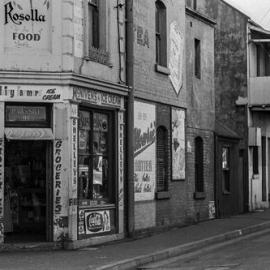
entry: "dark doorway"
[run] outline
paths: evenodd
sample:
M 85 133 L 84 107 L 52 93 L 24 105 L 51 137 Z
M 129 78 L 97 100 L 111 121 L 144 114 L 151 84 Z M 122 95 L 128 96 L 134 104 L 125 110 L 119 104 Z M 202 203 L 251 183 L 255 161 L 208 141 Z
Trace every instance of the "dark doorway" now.
M 5 242 L 21 242 L 46 241 L 47 207 L 47 177 L 46 172 L 47 164 L 46 163 L 47 141 L 8 141 L 5 145 L 5 207 L 4 211 L 5 225 Z

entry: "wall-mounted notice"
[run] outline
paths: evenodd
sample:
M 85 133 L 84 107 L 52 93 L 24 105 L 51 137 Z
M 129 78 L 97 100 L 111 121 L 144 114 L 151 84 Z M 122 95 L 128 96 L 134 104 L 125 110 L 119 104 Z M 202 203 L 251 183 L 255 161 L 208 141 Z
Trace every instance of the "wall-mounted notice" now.
M 184 40 L 180 31 L 180 28 L 176 22 L 172 22 L 170 26 L 170 58 L 169 62 L 170 76 L 169 76 L 174 88 L 176 93 L 179 94 L 179 92 L 182 86 L 183 82 L 183 63 L 184 59 L 183 55 L 184 51 Z
M 50 0 L 32 0 L 28 1 L 24 0 L 15 0 L 11 1 L 7 0 L 4 0 L 3 18 L 4 26 L 4 34 L 5 48 L 28 49 L 35 49 L 48 50 L 49 48 L 50 35 L 51 23 L 51 4 Z
M 172 179 L 175 180 L 185 179 L 185 111 L 180 109 L 173 108 L 172 111 Z
M 134 107 L 134 150 L 135 148 L 134 157 L 134 181 L 135 201 L 149 200 L 153 200 L 155 192 L 156 164 L 156 129 L 155 124 L 156 120 L 155 105 L 139 102 L 135 102 Z

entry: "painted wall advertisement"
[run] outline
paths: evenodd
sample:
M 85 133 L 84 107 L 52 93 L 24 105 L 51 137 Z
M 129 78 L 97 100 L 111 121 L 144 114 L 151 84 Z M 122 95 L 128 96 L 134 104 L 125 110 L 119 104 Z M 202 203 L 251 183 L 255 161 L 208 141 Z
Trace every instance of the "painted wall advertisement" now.
M 156 130 L 155 123 L 156 119 L 155 110 L 155 106 L 150 104 L 139 102 L 135 102 L 134 107 L 134 150 L 135 148 L 134 157 L 134 179 L 135 201 L 150 200 L 154 200 L 155 190 L 156 166 Z
M 4 0 L 4 12 L 3 16 L 4 22 L 4 32 L 5 48 L 13 48 L 20 49 L 18 48 L 41 49 L 45 50 L 49 48 L 49 41 L 51 17 L 50 11 L 51 9 L 51 0 L 12 0 L 14 1 Z
M 170 25 L 170 58 L 169 62 L 170 76 L 169 76 L 175 90 L 178 95 L 183 83 L 183 66 L 184 56 L 183 58 L 184 52 L 184 40 L 182 35 L 180 31 L 180 28 L 176 22 L 172 22 Z
M 185 179 L 185 111 L 180 109 L 173 108 L 172 111 L 172 179 L 175 180 Z
M 30 102 L 28 101 L 35 102 L 62 102 L 64 98 L 65 99 L 69 98 L 68 94 L 69 92 L 67 88 L 65 87 L 40 86 L 26 85 L 0 85 L 0 101 L 15 101 Z
M 93 234 L 108 232 L 112 231 L 111 230 L 110 212 L 109 210 L 95 211 L 84 210 L 80 210 L 79 213 L 79 228 L 78 233 L 79 235 L 86 234 L 88 235 Z

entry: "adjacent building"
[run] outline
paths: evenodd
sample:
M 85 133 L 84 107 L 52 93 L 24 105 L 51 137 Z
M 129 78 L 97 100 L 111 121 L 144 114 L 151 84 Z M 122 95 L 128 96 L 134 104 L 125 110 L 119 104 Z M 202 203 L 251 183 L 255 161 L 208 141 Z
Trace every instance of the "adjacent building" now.
M 268 52 L 269 32 L 253 22 L 248 16 L 230 5 L 226 2 L 221 0 L 218 4 L 218 8 L 211 6 L 217 22 L 215 36 L 215 90 L 216 112 L 216 209 L 218 217 L 226 216 L 268 207 L 269 194 L 268 159 L 267 106 L 268 98 L 266 92 L 268 84 L 268 71 L 269 61 Z
M 195 1 L 186 1 L 186 51 L 185 55 L 186 59 L 186 74 L 187 96 L 187 128 L 186 132 L 187 144 L 187 179 L 186 190 L 187 202 L 186 206 L 187 216 L 192 220 L 197 222 L 203 220 L 215 217 L 214 176 L 214 165 L 215 161 L 214 157 L 215 107 L 214 63 L 214 40 L 215 22 L 207 10 L 207 4 L 204 0 L 199 2 Z
M 185 1 L 150 0 L 152 1 L 133 0 L 134 29 L 134 104 L 134 233 L 140 233 L 185 223 L 186 216 L 187 198 L 186 188 L 188 183 L 186 172 L 186 93 L 185 66 Z

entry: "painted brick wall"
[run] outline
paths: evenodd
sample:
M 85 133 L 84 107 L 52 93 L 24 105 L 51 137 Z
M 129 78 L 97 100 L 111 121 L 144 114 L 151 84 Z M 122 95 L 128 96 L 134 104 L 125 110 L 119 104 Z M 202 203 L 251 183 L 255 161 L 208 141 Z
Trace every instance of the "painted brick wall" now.
M 185 88 L 185 69 L 183 64 L 183 85 L 179 95 L 176 94 L 170 81 L 169 76 L 155 71 L 156 58 L 155 25 L 155 0 L 134 0 L 134 43 L 135 53 L 134 66 L 135 90 L 135 96 L 141 98 L 182 107 L 186 106 L 185 101 L 186 97 Z M 169 61 L 169 57 L 170 41 L 169 37 L 170 29 L 170 25 L 174 20 L 178 25 L 183 39 L 185 35 L 185 29 L 184 25 L 185 19 L 184 15 L 185 9 L 185 2 L 176 0 L 173 1 L 163 0 L 166 7 L 167 15 L 167 47 L 168 63 Z

